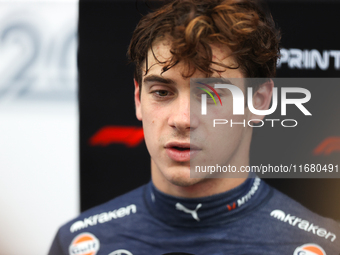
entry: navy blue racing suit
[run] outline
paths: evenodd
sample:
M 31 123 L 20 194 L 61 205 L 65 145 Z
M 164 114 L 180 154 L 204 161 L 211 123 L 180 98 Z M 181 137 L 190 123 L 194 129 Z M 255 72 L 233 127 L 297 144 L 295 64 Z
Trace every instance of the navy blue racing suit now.
M 316 254 L 339 255 L 340 251 L 340 225 L 333 220 L 321 217 L 305 208 L 300 204 L 281 193 L 257 177 L 247 179 L 243 184 L 227 192 L 207 197 L 190 199 L 170 196 L 159 191 L 151 182 L 128 193 L 87 211 L 60 228 L 52 244 L 49 255 L 159 255 L 174 252 L 188 253 L 198 255 L 276 254 L 281 255 L 286 254 L 299 255 Z

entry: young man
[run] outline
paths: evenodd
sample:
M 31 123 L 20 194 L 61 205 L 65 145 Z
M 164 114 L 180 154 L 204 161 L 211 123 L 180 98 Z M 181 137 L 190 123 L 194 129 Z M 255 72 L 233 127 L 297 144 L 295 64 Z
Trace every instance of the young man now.
M 248 178 L 244 175 L 237 178 L 208 178 L 204 175 L 190 178 L 190 164 L 202 164 L 217 163 L 222 166 L 232 165 L 238 168 L 249 165 L 249 151 L 253 128 L 239 125 L 227 130 L 222 128 L 211 129 L 191 108 L 194 102 L 190 82 L 191 78 L 212 78 L 236 81 L 234 85 L 245 92 L 247 84 L 242 83 L 242 78 L 264 77 L 264 82 L 258 84 L 252 98 L 253 106 L 259 110 L 268 110 L 273 89 L 273 83 L 269 78 L 274 76 L 279 50 L 279 37 L 271 19 L 252 1 L 230 0 L 175 0 L 156 11 L 143 17 L 133 35 L 129 49 L 129 56 L 136 65 L 135 78 L 135 93 L 136 115 L 143 123 L 146 144 L 151 157 L 152 182 L 104 204 L 84 212 L 80 216 L 61 227 L 48 254 L 99 255 L 116 254 L 164 254 L 174 252 L 194 254 L 337 254 L 340 250 L 340 234 L 338 224 L 331 220 L 323 218 L 309 211 L 299 204 L 267 185 L 258 178 Z M 232 116 L 232 105 L 231 94 L 218 91 L 219 97 L 224 107 L 219 113 L 227 118 Z M 243 116 L 233 116 L 234 121 L 262 120 L 263 116 L 255 116 L 245 104 Z

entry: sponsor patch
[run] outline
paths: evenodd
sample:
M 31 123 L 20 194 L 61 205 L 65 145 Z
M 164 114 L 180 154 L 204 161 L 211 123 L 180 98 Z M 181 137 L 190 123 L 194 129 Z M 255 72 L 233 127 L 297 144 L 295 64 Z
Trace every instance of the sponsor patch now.
M 326 253 L 323 249 L 323 248 L 315 244 L 311 243 L 307 244 L 305 244 L 301 246 L 296 248 L 293 254 L 294 255 L 326 255 Z
M 85 232 L 78 235 L 73 239 L 69 247 L 69 254 L 72 255 L 96 255 L 100 247 L 100 243 L 99 241 L 93 234 Z
M 227 207 L 229 211 L 236 209 L 238 207 L 240 207 L 249 201 L 255 194 L 259 187 L 261 183 L 261 179 L 258 177 L 256 177 L 251 188 L 248 193 L 241 198 L 236 201 L 238 202 L 234 202 L 231 204 L 227 204 Z
M 88 227 L 97 225 L 99 223 L 103 223 L 113 220 L 111 219 L 116 219 L 124 217 L 127 215 L 130 215 L 130 213 L 136 213 L 137 209 L 136 205 L 132 204 L 131 205 L 124 207 L 119 208 L 119 209 L 94 215 L 84 219 L 84 220 L 77 221 L 71 225 L 70 230 L 71 233 L 75 232 Z
M 279 220 L 289 224 L 303 230 L 307 232 L 309 232 L 320 237 L 324 237 L 324 238 L 329 240 L 332 242 L 336 239 L 336 235 L 335 234 L 330 232 L 325 229 L 313 224 L 308 221 L 286 213 L 280 210 L 273 210 L 269 215 Z
M 261 180 L 259 177 L 256 177 L 253 183 L 252 187 L 246 195 L 241 198 L 237 200 L 237 206 L 239 207 L 243 205 L 244 204 L 249 201 L 256 192 L 257 191 L 259 186 L 260 186 Z

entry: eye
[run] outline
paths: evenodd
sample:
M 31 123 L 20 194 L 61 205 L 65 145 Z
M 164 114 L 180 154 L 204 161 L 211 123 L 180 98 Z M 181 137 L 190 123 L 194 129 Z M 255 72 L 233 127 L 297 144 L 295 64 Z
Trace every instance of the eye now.
M 167 89 L 156 89 L 152 91 L 150 91 L 150 92 L 155 100 L 164 100 L 171 99 L 173 97 L 174 93 L 171 91 Z
M 165 90 L 158 90 L 153 92 L 155 93 L 155 94 L 160 97 L 165 97 L 169 95 L 170 94 L 169 91 Z

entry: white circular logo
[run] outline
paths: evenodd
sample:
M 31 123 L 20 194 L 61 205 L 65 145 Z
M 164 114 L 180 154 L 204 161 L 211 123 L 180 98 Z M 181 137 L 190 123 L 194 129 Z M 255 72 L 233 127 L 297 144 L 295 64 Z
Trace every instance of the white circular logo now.
M 107 255 L 133 255 L 132 253 L 128 251 L 123 249 L 119 249 L 119 250 L 114 251 L 111 253 Z
M 100 243 L 98 239 L 92 234 L 87 232 L 83 232 L 85 233 L 78 234 L 72 241 L 69 247 L 69 254 L 72 255 L 96 255 L 100 247 Z
M 309 244 L 305 244 L 301 246 L 296 248 L 293 255 L 326 255 L 326 253 L 323 249 L 323 248 L 316 244 L 310 243 Z

